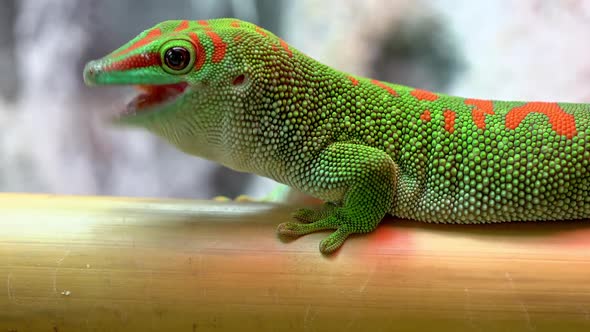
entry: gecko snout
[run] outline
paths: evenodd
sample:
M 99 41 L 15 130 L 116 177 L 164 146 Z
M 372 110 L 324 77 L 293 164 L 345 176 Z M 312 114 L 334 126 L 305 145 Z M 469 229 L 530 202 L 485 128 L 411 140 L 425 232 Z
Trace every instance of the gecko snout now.
M 94 60 L 87 63 L 84 69 L 83 74 L 83 78 L 86 85 L 91 86 L 96 84 L 96 79 L 101 71 L 101 67 L 102 67 L 99 61 Z

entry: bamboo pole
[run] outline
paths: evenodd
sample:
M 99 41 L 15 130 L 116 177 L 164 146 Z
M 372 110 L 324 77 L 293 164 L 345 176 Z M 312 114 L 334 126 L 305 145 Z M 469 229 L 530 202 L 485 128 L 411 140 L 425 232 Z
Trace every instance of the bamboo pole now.
M 373 234 L 350 238 L 334 257 L 324 257 L 318 253 L 318 242 L 325 234 L 314 234 L 289 242 L 280 241 L 275 234 L 276 224 L 289 219 L 292 208 L 268 204 L 196 201 L 2 194 L 0 200 L 0 289 L 0 331 L 371 331 L 590 331 L 590 225 L 584 222 L 526 223 L 478 226 L 432 225 L 388 219 Z

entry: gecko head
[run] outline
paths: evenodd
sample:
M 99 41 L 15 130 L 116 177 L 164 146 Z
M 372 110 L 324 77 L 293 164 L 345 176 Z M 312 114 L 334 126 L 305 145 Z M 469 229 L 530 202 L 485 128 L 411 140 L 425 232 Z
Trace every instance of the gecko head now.
M 116 115 L 115 123 L 143 127 L 165 138 L 187 152 L 215 159 L 210 156 L 222 144 L 224 129 L 236 108 L 243 107 L 243 101 L 251 85 L 249 66 L 246 59 L 233 43 L 236 36 L 244 34 L 244 27 L 255 25 L 233 19 L 218 19 L 207 21 L 169 21 L 163 22 L 143 32 L 127 43 L 103 58 L 89 62 L 84 69 L 84 80 L 87 85 L 127 85 L 136 86 L 140 92 Z M 212 151 L 202 151 L 204 145 L 211 146 Z

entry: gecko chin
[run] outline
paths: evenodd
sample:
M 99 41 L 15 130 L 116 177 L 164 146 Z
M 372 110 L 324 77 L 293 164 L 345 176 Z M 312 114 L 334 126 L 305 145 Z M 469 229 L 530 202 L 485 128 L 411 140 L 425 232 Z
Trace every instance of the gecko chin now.
M 136 87 L 140 92 L 136 97 L 131 100 L 115 120 L 118 122 L 134 122 L 134 120 L 138 120 L 144 116 L 150 115 L 159 111 L 163 110 L 172 105 L 182 97 L 187 91 L 189 84 L 185 82 L 180 82 L 180 83 L 161 85 L 137 85 Z

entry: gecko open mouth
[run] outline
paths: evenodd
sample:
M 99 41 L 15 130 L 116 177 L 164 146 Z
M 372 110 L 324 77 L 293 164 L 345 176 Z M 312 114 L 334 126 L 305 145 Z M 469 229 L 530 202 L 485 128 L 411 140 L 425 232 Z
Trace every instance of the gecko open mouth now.
M 138 113 L 147 112 L 151 110 L 155 110 L 161 106 L 172 102 L 184 93 L 189 84 L 185 82 L 163 85 L 137 85 L 136 87 L 141 93 L 128 103 L 126 107 L 120 115 L 123 116 L 127 116 L 134 115 Z

